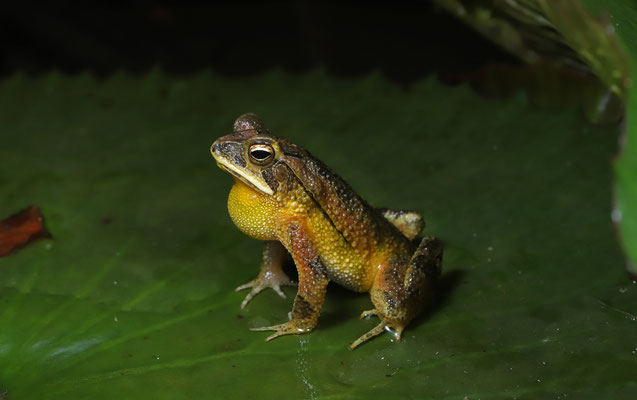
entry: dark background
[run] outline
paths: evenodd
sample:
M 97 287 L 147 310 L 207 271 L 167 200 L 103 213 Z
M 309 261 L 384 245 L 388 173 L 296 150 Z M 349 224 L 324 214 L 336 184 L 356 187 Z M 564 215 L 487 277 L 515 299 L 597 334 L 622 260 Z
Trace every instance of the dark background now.
M 513 59 L 441 9 L 427 1 L 404 4 L 342 2 L 325 4 L 302 1 L 278 2 L 168 2 L 132 1 L 125 4 L 102 3 L 82 4 L 68 1 L 34 2 L 27 1 L 3 6 L 0 12 L 0 76 L 6 76 L 19 71 L 34 74 L 57 70 L 67 73 L 90 72 L 102 77 L 123 70 L 140 74 L 158 66 L 173 74 L 188 74 L 210 69 L 225 76 L 242 76 L 276 68 L 298 73 L 321 67 L 336 76 L 354 76 L 379 71 L 387 78 L 403 85 L 408 85 L 434 73 L 449 83 L 462 81 L 468 72 L 475 71 L 491 61 L 513 63 Z

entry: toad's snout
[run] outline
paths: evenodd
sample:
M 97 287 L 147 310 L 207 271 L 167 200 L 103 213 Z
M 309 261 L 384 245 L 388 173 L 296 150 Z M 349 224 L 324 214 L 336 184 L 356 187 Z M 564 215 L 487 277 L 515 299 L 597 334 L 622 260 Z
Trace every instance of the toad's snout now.
M 220 155 L 220 146 L 218 142 L 219 141 L 214 141 L 210 148 L 211 154 L 215 155 Z

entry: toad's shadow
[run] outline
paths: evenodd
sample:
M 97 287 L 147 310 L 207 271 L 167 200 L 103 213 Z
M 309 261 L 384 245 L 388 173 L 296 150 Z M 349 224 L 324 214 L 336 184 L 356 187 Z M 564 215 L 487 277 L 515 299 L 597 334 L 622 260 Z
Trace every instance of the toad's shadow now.
M 466 274 L 465 270 L 456 269 L 458 270 L 452 270 L 442 274 L 438 283 L 437 290 L 434 298 L 430 305 L 426 307 L 424 311 L 413 320 L 412 324 L 415 326 L 420 325 L 423 321 L 428 319 L 433 315 L 434 315 L 446 306 L 449 302 L 452 296 L 452 294 L 461 283 Z

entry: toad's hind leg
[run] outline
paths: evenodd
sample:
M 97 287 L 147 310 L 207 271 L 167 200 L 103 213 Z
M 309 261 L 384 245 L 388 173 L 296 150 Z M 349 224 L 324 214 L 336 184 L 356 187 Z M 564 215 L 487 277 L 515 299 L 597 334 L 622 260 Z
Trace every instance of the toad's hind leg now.
M 418 247 L 411 259 L 404 278 L 405 297 L 403 306 L 408 308 L 414 310 L 412 318 L 423 309 L 427 302 L 433 295 L 436 284 L 440 276 L 442 268 L 442 260 L 443 250 L 442 243 L 436 237 L 424 237 Z
M 376 310 L 364 311 L 361 318 L 373 315 L 378 315 L 381 321 L 377 326 L 359 338 L 350 345 L 351 350 L 369 339 L 380 334 L 385 330 L 393 332 L 397 340 L 400 340 L 403 330 L 411 320 L 418 315 L 431 299 L 437 282 L 441 272 L 442 258 L 442 243 L 434 237 L 424 237 L 406 267 L 396 266 L 383 269 L 375 282 L 375 286 L 370 292 Z M 404 273 L 400 273 L 401 268 Z

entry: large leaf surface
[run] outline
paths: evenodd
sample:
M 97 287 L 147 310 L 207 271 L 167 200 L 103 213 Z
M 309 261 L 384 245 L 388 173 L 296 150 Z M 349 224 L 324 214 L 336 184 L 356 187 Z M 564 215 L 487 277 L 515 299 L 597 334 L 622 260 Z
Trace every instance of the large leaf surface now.
M 528 107 L 523 96 L 495 102 L 478 97 L 465 87 L 449 88 L 429 79 L 405 91 L 375 75 L 360 79 L 336 79 L 319 72 L 297 77 L 275 72 L 252 78 L 230 79 L 204 74 L 188 79 L 171 78 L 155 72 L 143 78 L 121 75 L 99 82 L 88 76 L 15 76 L 0 83 L 0 210 L 7 216 L 31 203 L 41 206 L 54 239 L 39 241 L 0 261 L 0 389 L 8 399 L 213 398 L 373 398 L 497 399 L 524 398 L 629 399 L 637 393 L 637 287 L 626 278 L 622 253 L 617 246 L 610 221 L 611 161 L 618 129 L 590 127 L 576 110 L 548 111 Z M 303 145 L 342 175 L 373 205 L 420 210 L 427 222 L 426 233 L 441 237 L 446 244 L 442 290 L 437 306 L 410 325 L 401 344 L 384 335 L 351 352 L 345 346 L 377 322 L 356 317 L 371 305 L 368 297 L 330 286 L 318 328 L 310 334 L 263 342 L 265 334 L 247 328 L 284 322 L 295 291 L 287 288 L 287 301 L 270 291 L 256 297 L 243 312 L 238 308 L 244 294 L 232 290 L 257 274 L 261 245 L 234 229 L 224 206 L 232 179 L 216 168 L 207 148 L 215 138 L 229 132 L 235 116 L 248 111 L 259 113 L 275 133 Z

